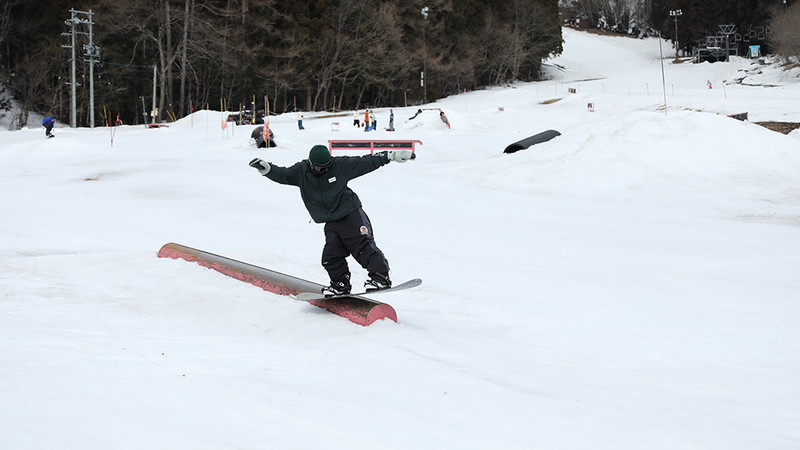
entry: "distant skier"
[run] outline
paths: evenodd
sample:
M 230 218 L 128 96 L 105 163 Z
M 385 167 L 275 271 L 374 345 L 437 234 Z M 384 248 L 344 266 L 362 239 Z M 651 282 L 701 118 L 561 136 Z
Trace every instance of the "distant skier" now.
M 392 109 L 390 109 L 390 111 L 389 126 L 388 131 L 395 131 L 394 126 L 394 114 Z
M 304 116 L 302 112 L 302 110 L 298 110 L 297 114 L 298 128 L 300 130 L 304 130 L 303 124 L 303 120 Z
M 372 226 L 357 195 L 347 185 L 348 181 L 371 172 L 392 161 L 402 163 L 412 158 L 413 153 L 409 150 L 387 151 L 358 157 L 352 156 L 332 157 L 327 147 L 323 145 L 316 145 L 311 148 L 308 159 L 300 161 L 289 167 L 280 167 L 257 158 L 252 160 L 249 165 L 271 180 L 281 184 L 297 186 L 306 208 L 316 223 L 325 223 L 324 230 L 326 240 L 322 253 L 322 264 L 331 279 L 330 286 L 322 288 L 322 293 L 329 295 L 349 294 L 351 290 L 350 279 L 351 275 L 346 259 L 351 254 L 359 264 L 368 271 L 369 279 L 364 283 L 367 291 L 386 289 L 391 287 L 388 261 L 375 242 Z
M 356 127 L 360 128 L 360 116 L 357 110 L 354 112 L 353 125 Z
M 55 118 L 52 116 L 48 116 L 43 119 L 42 124 L 45 128 L 45 132 L 47 137 L 49 138 L 54 136 L 51 132 L 53 127 L 54 127 L 55 122 Z

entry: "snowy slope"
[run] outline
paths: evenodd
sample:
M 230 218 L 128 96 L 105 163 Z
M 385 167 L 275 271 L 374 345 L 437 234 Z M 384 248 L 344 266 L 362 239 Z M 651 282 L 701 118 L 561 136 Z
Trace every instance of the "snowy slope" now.
M 111 144 L 111 130 L 58 128 L 50 141 L 39 128 L 0 133 L 0 355 L 0 449 L 440 448 L 793 449 L 800 446 L 800 353 L 800 277 L 800 141 L 724 115 L 749 110 L 752 120 L 800 121 L 800 83 L 779 73 L 759 87 L 730 84 L 750 62 L 665 66 L 667 109 L 665 115 L 658 41 L 595 36 L 564 29 L 565 54 L 551 61 L 552 80 L 458 95 L 429 106 L 445 110 L 453 128 L 444 127 L 433 110 L 409 122 L 417 108 L 395 108 L 397 133 L 364 133 L 349 127 L 350 117 L 318 118 L 309 113 L 300 132 L 291 113 L 271 120 L 279 148 L 258 150 L 247 143 L 252 127 L 220 130 L 220 113 L 203 111 L 163 129 L 118 128 Z M 398 312 L 399 323 L 382 321 L 364 328 L 313 306 L 269 293 L 190 263 L 156 258 L 159 247 L 170 240 L 323 283 L 321 225 L 310 223 L 295 188 L 270 183 L 246 164 L 257 156 L 285 166 L 305 157 L 311 146 L 336 137 L 421 139 L 417 160 L 402 165 L 394 163 L 350 183 L 369 213 L 396 282 L 419 276 L 425 283 L 415 290 L 383 294 Z M 501 152 L 509 143 L 547 129 L 558 129 L 563 136 L 509 156 Z M 366 274 L 351 261 L 356 286 Z M 381 109 L 378 121 L 388 123 L 388 109 Z

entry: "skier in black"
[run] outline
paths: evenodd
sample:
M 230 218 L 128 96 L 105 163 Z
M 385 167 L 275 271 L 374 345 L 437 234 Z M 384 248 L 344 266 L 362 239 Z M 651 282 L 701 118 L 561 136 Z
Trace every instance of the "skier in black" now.
M 365 283 L 366 290 L 371 291 L 390 288 L 389 265 L 383 253 L 376 245 L 371 224 L 357 195 L 347 185 L 349 180 L 371 172 L 392 161 L 401 163 L 413 158 L 413 153 L 409 150 L 387 151 L 359 157 L 332 157 L 327 147 L 323 145 L 314 145 L 310 151 L 309 158 L 296 163 L 289 167 L 280 167 L 257 158 L 248 163 L 264 176 L 277 183 L 296 186 L 300 189 L 300 194 L 306 208 L 316 223 L 325 223 L 324 229 L 326 242 L 322 254 L 322 264 L 328 273 L 331 283 L 321 291 L 328 296 L 351 293 L 350 272 L 345 258 L 351 254 L 359 264 L 368 271 L 369 278 Z

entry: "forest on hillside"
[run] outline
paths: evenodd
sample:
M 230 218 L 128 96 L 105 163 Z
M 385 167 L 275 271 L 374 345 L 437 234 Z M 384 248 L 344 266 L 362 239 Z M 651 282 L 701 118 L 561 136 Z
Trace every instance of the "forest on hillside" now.
M 798 14 L 797 0 L 567 0 L 561 0 L 559 5 L 573 17 L 583 19 L 590 27 L 639 36 L 652 36 L 660 31 L 665 38 L 678 41 L 681 49 L 687 54 L 708 36 L 718 35 L 721 25 L 734 25 L 733 44 L 741 47 L 740 54 L 744 54 L 745 47 L 749 45 L 761 45 L 764 53 L 790 53 L 786 56 L 800 56 L 785 46 L 788 40 L 797 39 L 791 28 L 800 28 L 800 22 L 793 22 L 790 28 L 781 27 L 789 17 Z
M 538 78 L 542 59 L 561 52 L 562 41 L 557 0 L 429 0 L 423 1 L 371 0 L 61 0 L 39 2 L 4 0 L 0 9 L 0 70 L 4 88 L 15 98 L 21 110 L 14 125 L 24 126 L 29 112 L 51 113 L 66 123 L 70 106 L 71 53 L 69 33 L 73 24 L 77 31 L 77 122 L 80 127 L 89 123 L 90 62 L 93 71 L 95 124 L 99 124 L 118 113 L 123 123 L 140 123 L 151 107 L 155 77 L 158 120 L 176 119 L 202 108 L 237 110 L 247 108 L 263 109 L 267 100 L 274 114 L 298 109 L 319 111 L 419 104 L 458 92 L 513 81 L 532 81 Z M 78 14 L 79 24 L 72 20 L 71 9 L 91 13 L 92 45 L 88 46 L 89 15 Z
M 29 112 L 51 113 L 66 123 L 70 114 L 71 51 L 70 47 L 71 11 L 92 12 L 92 47 L 88 47 L 89 15 L 79 14 L 76 29 L 77 126 L 90 124 L 90 85 L 93 80 L 95 125 L 119 115 L 123 123 L 141 123 L 152 109 L 157 110 L 157 120 L 173 120 L 203 108 L 264 110 L 268 101 L 270 112 L 335 110 L 422 104 L 462 91 L 511 82 L 538 80 L 543 59 L 562 51 L 561 26 L 580 20 L 581 26 L 638 36 L 661 35 L 677 42 L 686 55 L 707 36 L 719 33 L 721 25 L 736 25 L 733 41 L 743 55 L 747 45 L 760 44 L 764 53 L 779 53 L 790 62 L 800 58 L 800 2 L 794 0 L 395 0 L 50 0 L 46 1 L 0 0 L 0 115 L 11 114 L 11 96 L 17 102 L 11 127 L 26 126 Z M 681 10 L 677 19 L 670 12 Z

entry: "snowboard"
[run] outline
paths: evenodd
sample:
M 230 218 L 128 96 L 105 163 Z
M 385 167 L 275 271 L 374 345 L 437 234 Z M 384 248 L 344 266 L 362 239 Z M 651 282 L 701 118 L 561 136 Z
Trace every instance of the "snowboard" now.
M 300 293 L 295 296 L 297 300 L 304 301 L 327 300 L 332 300 L 350 297 L 357 297 L 369 294 L 383 293 L 408 289 L 418 286 L 422 283 L 422 279 L 417 278 L 392 286 L 391 288 L 355 293 L 327 296 L 321 293 L 307 292 Z

